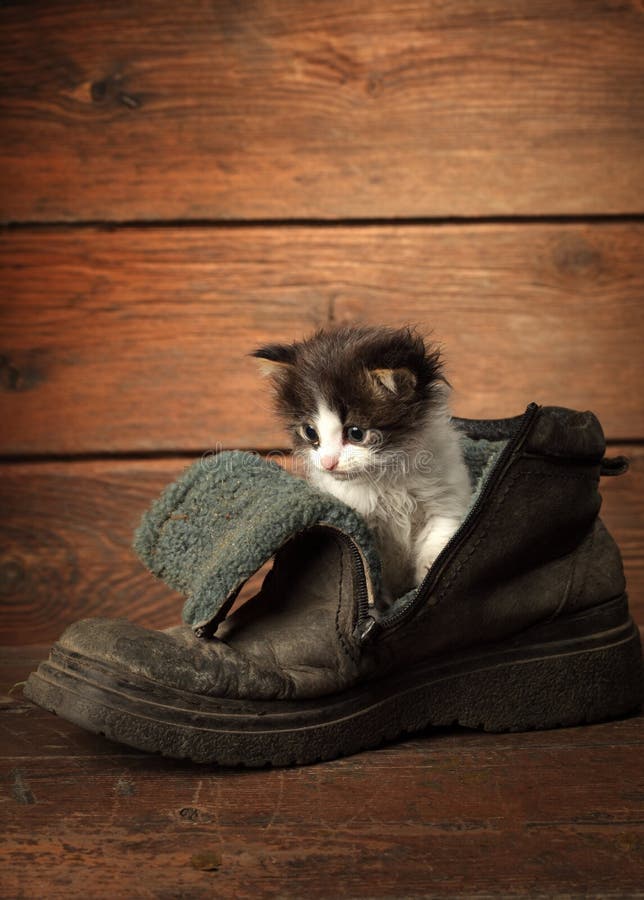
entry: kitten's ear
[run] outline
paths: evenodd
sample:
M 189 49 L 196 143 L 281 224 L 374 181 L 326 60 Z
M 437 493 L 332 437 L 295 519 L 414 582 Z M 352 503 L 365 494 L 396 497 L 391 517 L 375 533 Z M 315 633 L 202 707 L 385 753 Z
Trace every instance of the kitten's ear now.
M 270 344 L 252 351 L 250 355 L 259 360 L 259 364 L 261 372 L 266 375 L 279 377 L 290 369 L 295 363 L 296 354 L 295 345 Z
M 377 369 L 369 370 L 368 374 L 374 387 L 380 392 L 384 390 L 392 394 L 397 394 L 404 395 L 414 390 L 417 382 L 416 376 L 409 368 L 393 368 L 389 369 Z

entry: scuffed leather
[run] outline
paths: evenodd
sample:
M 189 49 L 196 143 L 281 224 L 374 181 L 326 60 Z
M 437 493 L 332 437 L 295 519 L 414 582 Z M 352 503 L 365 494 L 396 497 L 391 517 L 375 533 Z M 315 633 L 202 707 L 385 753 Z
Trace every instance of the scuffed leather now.
M 60 642 L 64 648 L 177 689 L 218 698 L 269 700 L 312 698 L 344 691 L 359 682 L 434 657 L 513 638 L 526 629 L 602 603 L 624 592 L 624 578 L 619 551 L 598 517 L 601 501 L 598 486 L 603 446 L 602 430 L 593 415 L 548 407 L 540 410 L 522 448 L 516 452 L 465 540 L 439 578 L 424 607 L 400 629 L 381 633 L 372 644 L 361 647 L 354 635 L 357 618 L 354 561 L 337 533 L 318 527 L 294 539 L 277 555 L 275 565 L 259 594 L 227 619 L 214 639 L 200 640 L 186 626 L 155 633 L 123 621 L 93 620 L 77 623 L 66 631 Z
M 601 460 L 604 451 L 602 431 L 594 415 L 555 408 L 541 409 L 523 445 L 485 506 L 465 544 L 452 559 L 425 605 L 407 629 L 384 634 L 377 652 L 382 665 L 395 666 L 402 653 L 410 661 L 459 651 L 473 646 L 496 643 L 539 623 L 578 608 L 613 598 L 624 590 L 620 555 L 612 539 L 598 541 L 591 568 L 578 565 L 580 556 L 588 555 L 587 536 L 594 532 L 601 504 L 598 486 Z M 566 433 L 566 422 L 570 423 L 570 433 Z
M 626 589 L 626 585 L 621 555 L 616 543 L 604 525 L 599 517 L 576 551 L 570 589 L 560 612 L 569 613 L 600 604 L 607 599 L 620 596 Z
M 350 556 L 338 537 L 329 529 L 315 529 L 295 539 L 282 551 L 260 594 L 232 614 L 221 627 L 217 637 L 206 640 L 198 639 L 189 626 L 181 626 L 157 633 L 123 620 L 94 619 L 74 623 L 61 637 L 58 644 L 66 649 L 168 686 L 208 696 L 244 699 L 279 700 L 336 693 L 356 681 L 360 673 L 358 648 L 352 634 L 355 623 L 353 572 Z
M 601 460 L 605 452 L 605 438 L 599 421 L 592 412 L 571 410 L 561 407 L 543 407 L 539 412 L 526 445 L 526 451 L 562 458 L 587 459 L 597 462 Z

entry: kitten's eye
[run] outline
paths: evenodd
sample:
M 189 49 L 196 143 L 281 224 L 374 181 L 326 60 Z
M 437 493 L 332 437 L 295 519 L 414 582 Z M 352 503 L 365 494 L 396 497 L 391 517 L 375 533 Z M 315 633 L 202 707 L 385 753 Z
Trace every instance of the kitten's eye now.
M 307 440 L 308 440 L 312 443 L 319 443 L 319 437 L 317 432 L 315 428 L 309 424 L 305 424 L 302 428 L 303 433 Z
M 357 426 L 351 426 L 347 428 L 347 436 L 350 441 L 354 443 L 362 443 L 365 437 L 365 431 Z

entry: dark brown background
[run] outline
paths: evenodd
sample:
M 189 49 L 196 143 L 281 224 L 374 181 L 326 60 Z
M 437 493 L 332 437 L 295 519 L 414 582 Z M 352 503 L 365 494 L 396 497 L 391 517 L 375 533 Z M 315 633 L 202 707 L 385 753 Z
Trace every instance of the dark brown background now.
M 3 609 L 0 643 L 51 642 L 68 622 L 89 614 L 122 615 L 159 627 L 178 620 L 181 601 L 144 572 L 129 550 L 132 529 L 155 493 L 195 457 L 218 446 L 267 450 L 284 445 L 247 352 L 261 341 L 295 337 L 326 321 L 415 322 L 443 341 L 458 415 L 503 416 L 519 413 L 530 400 L 592 409 L 600 416 L 613 451 L 631 456 L 631 473 L 605 482 L 605 517 L 623 549 L 635 615 L 644 623 L 644 407 L 641 400 L 644 370 L 644 7 L 640 0 L 465 0 L 461 3 L 415 2 L 65 2 L 4 3 L 0 9 L 0 194 L 2 291 L 0 334 L 0 598 Z

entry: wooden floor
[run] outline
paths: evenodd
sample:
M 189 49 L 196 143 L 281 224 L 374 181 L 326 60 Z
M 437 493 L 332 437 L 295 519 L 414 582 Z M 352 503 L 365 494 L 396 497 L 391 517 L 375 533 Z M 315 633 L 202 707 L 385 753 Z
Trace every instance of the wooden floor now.
M 241 771 L 192 766 L 149 756 L 86 733 L 25 701 L 19 684 L 46 653 L 42 647 L 4 649 L 1 656 L 0 738 L 2 823 L 0 895 L 9 898 L 92 897 L 198 898 L 215 897 L 347 897 L 398 898 L 420 896 L 644 896 L 644 717 L 572 729 L 511 735 L 494 735 L 446 729 L 336 762 L 286 770 Z

